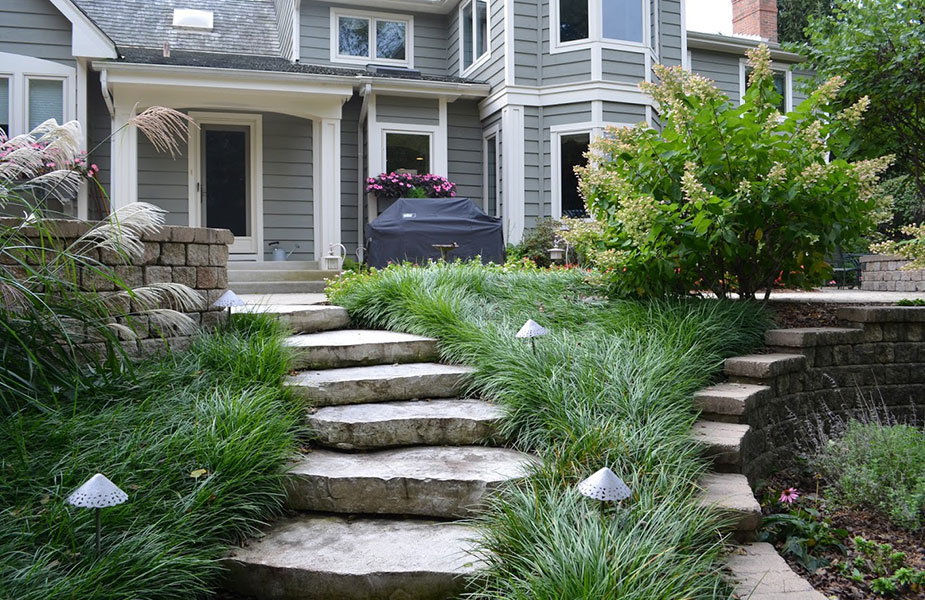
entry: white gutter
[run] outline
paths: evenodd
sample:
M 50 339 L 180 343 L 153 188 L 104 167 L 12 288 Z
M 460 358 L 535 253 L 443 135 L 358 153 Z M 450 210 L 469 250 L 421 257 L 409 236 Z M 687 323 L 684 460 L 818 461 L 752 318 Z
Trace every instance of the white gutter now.
M 772 59 L 790 62 L 803 62 L 807 59 L 801 55 L 784 50 L 776 43 L 763 42 L 758 40 L 688 31 L 686 37 L 688 48 L 693 48 L 743 55 L 745 50 L 757 47 L 761 43 L 766 43 L 769 47 Z

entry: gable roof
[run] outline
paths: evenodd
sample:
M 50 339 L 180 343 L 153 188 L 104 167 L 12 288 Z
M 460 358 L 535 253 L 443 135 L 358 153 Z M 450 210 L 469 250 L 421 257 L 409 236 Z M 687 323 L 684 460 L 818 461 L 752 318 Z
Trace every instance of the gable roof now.
M 219 48 L 221 53 L 269 56 L 280 56 L 280 47 L 276 7 L 272 0 L 71 0 L 113 40 L 119 49 L 134 48 L 162 49 L 167 42 L 171 49 L 198 52 L 214 52 Z M 174 28 L 172 23 L 174 8 L 191 8 L 214 11 L 214 26 L 212 31 L 193 31 Z

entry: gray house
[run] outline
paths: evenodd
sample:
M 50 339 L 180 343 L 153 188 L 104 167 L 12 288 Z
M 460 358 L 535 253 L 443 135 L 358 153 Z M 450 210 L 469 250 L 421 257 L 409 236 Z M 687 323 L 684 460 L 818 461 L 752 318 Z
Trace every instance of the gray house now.
M 770 40 L 787 109 L 799 100 L 793 81 L 798 57 L 776 47 L 776 0 L 733 0 L 737 36 L 721 36 L 685 31 L 685 0 L 342 0 L 336 3 L 309 0 L 0 0 L 0 127 L 13 136 L 50 117 L 80 120 L 109 199 L 93 188 L 82 192 L 74 212 L 85 219 L 134 201 L 148 201 L 169 210 L 169 223 L 229 227 L 236 235 L 232 259 L 264 261 L 274 240 L 287 250 L 299 246 L 293 258 L 315 261 L 337 242 L 353 251 L 362 240 L 362 226 L 377 210 L 363 190 L 366 177 L 399 169 L 445 175 L 458 184 L 458 191 L 503 220 L 506 241 L 516 243 L 538 218 L 582 213 L 573 172 L 589 142 L 607 126 L 658 125 L 658 107 L 636 85 L 651 78 L 653 63 L 679 64 L 710 77 L 735 101 L 745 87 L 744 51 L 762 40 Z M 161 155 L 131 127 L 108 138 L 139 111 L 156 104 L 186 111 L 199 124 L 182 156 Z

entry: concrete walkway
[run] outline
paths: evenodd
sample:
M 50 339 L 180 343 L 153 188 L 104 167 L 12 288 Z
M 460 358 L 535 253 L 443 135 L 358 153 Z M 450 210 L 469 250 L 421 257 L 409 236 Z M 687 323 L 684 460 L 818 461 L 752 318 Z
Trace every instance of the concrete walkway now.
M 772 302 L 801 302 L 824 303 L 873 304 L 894 304 L 898 301 L 904 299 L 914 300 L 919 299 L 925 300 L 925 292 L 905 292 L 871 291 L 852 289 L 822 288 L 809 291 L 773 291 L 769 299 Z

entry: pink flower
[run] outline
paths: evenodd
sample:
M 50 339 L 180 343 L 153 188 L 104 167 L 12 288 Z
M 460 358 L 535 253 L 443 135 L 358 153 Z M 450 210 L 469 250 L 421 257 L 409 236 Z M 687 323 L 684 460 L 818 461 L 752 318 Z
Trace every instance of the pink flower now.
M 791 487 L 782 491 L 778 502 L 784 503 L 791 504 L 798 498 L 799 498 L 800 494 L 796 488 Z

